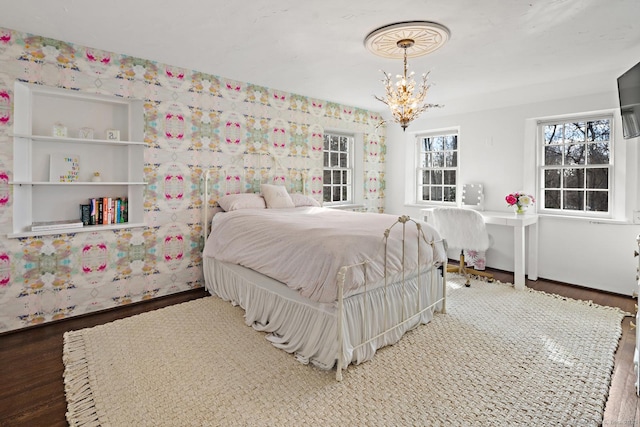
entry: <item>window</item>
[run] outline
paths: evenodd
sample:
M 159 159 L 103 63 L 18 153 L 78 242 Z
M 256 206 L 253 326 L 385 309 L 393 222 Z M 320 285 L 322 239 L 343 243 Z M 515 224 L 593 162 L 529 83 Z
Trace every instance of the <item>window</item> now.
M 417 202 L 456 202 L 456 198 L 458 167 L 458 133 L 444 132 L 442 133 L 418 136 L 417 195 Z
M 353 156 L 354 136 L 329 132 L 325 132 L 323 153 L 324 157 L 323 176 L 323 200 L 325 204 L 348 204 L 353 203 L 352 195 L 353 193 L 352 176 L 353 172 Z
M 539 206 L 543 211 L 568 214 L 595 215 L 611 214 L 611 204 L 613 171 L 612 142 L 612 127 L 613 119 L 610 115 L 600 117 L 568 119 L 539 123 L 539 137 L 541 149 L 541 164 L 539 169 L 541 186 Z

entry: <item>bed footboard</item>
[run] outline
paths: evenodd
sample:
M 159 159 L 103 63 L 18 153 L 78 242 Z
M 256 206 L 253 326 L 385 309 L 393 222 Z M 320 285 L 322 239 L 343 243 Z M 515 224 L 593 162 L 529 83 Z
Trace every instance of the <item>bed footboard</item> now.
M 415 304 L 404 304 L 411 299 L 407 285 L 407 278 L 409 273 L 406 269 L 404 259 L 406 247 L 406 228 L 408 223 L 416 226 L 418 243 L 417 248 L 417 259 L 422 260 L 420 240 L 428 244 L 435 251 L 435 244 L 442 244 L 442 240 L 436 241 L 428 241 L 422 229 L 421 224 L 404 215 L 399 217 L 397 221 L 384 232 L 385 263 L 384 268 L 384 293 L 383 328 L 366 337 L 358 344 L 352 348 L 356 349 L 374 343 L 387 334 L 410 323 L 414 323 L 425 313 L 433 310 L 441 303 L 440 313 L 446 314 L 446 261 L 442 263 L 433 262 L 429 265 L 421 265 L 419 261 L 417 271 L 412 271 L 417 279 L 417 288 Z M 360 268 L 366 271 L 369 261 L 364 261 L 360 263 L 341 267 L 337 277 L 338 284 L 337 309 L 336 315 L 337 329 L 336 381 L 341 381 L 343 377 L 343 371 L 349 366 L 343 360 L 345 341 L 345 301 L 344 292 L 347 275 L 351 269 Z M 397 226 L 402 227 L 402 264 L 401 281 L 402 299 L 390 298 L 387 292 L 389 285 L 389 272 L 387 268 L 388 254 L 387 250 L 389 243 L 388 239 L 391 229 Z M 442 274 L 442 296 L 427 304 L 423 303 L 421 296 L 423 292 L 423 287 L 428 285 L 422 282 L 421 269 L 430 270 L 431 278 L 429 285 L 434 286 L 437 282 L 436 274 Z M 389 314 L 394 304 L 397 309 L 399 303 L 401 315 L 391 322 Z M 367 315 L 363 312 L 363 322 L 367 320 Z M 367 291 L 366 285 L 364 291 L 365 295 Z

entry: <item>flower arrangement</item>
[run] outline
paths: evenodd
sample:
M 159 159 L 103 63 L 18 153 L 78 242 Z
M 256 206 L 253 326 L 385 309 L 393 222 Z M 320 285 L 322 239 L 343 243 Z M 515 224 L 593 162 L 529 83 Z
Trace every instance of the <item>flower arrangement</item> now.
M 534 197 L 528 194 L 521 192 L 517 192 L 509 194 L 504 198 L 509 206 L 516 206 L 516 213 L 523 214 L 527 208 L 535 202 Z

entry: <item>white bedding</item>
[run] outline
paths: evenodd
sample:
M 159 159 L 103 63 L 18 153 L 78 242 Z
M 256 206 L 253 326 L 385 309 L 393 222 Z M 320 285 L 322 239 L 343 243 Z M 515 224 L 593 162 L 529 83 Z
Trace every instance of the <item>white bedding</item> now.
M 238 264 L 252 269 L 284 283 L 305 297 L 318 302 L 330 303 L 337 300 L 337 276 L 341 267 L 356 264 L 366 260 L 371 261 L 366 270 L 366 282 L 368 286 L 383 282 L 385 253 L 383 232 L 397 221 L 398 217 L 393 215 L 370 213 L 359 213 L 314 207 L 302 207 L 290 209 L 245 209 L 215 214 L 212 224 L 211 232 L 205 246 L 204 255 L 224 262 Z M 415 224 L 408 224 L 406 228 L 406 248 L 402 250 L 402 227 L 398 224 L 391 230 L 387 252 L 388 279 L 401 272 L 403 257 L 406 271 L 413 271 L 418 267 L 417 248 L 418 241 Z M 434 263 L 445 262 L 446 255 L 439 235 L 435 229 L 419 220 L 427 242 L 420 238 L 421 266 L 428 268 Z M 365 271 L 361 268 L 351 269 L 351 275 L 345 283 L 344 297 L 359 293 L 365 284 Z

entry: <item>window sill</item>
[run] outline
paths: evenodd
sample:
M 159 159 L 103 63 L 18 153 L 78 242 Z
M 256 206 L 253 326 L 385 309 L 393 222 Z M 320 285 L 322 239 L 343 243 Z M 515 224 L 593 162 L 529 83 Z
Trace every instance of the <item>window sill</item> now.
M 634 225 L 633 221 L 626 219 L 600 218 L 596 217 L 581 216 L 567 215 L 561 215 L 545 213 L 538 213 L 539 218 L 544 218 L 564 220 L 586 222 L 594 224 L 600 224 L 623 225 Z
M 344 204 L 340 205 L 323 205 L 323 207 L 329 208 L 333 209 L 346 210 L 360 209 L 365 208 L 365 205 L 361 204 Z

